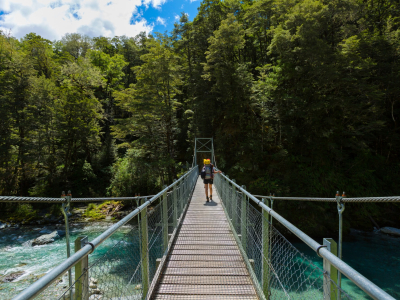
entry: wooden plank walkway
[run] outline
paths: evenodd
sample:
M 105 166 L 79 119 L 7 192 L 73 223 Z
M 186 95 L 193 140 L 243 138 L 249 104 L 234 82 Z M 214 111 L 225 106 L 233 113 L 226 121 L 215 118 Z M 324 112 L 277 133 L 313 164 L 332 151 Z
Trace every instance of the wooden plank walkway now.
M 215 190 L 213 190 L 213 202 L 205 203 L 206 198 L 203 181 L 199 178 L 190 204 L 177 238 L 168 257 L 152 299 L 159 300 L 220 300 L 224 299 L 237 300 L 253 300 L 258 299 L 249 274 L 232 233 L 219 199 Z

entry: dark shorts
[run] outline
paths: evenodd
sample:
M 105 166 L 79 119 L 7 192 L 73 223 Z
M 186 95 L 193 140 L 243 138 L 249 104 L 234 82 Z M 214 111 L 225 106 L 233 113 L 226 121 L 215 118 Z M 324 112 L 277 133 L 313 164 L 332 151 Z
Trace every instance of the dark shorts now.
M 204 184 L 211 184 L 212 186 L 213 182 L 213 179 L 204 179 Z

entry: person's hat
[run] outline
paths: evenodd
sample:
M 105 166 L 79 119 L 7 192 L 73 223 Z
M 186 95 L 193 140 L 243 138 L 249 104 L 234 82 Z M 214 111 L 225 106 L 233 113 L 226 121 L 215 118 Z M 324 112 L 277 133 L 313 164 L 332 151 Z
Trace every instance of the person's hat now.
M 206 165 L 210 164 L 210 159 L 204 159 L 204 164 Z

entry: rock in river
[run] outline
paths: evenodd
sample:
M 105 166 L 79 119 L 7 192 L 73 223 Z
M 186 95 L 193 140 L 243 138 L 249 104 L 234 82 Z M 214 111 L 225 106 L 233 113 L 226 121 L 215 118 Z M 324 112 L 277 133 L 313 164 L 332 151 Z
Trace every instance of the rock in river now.
M 52 243 L 56 240 L 65 235 L 65 232 L 61 230 L 56 230 L 49 234 L 45 234 L 35 239 L 31 240 L 28 241 L 23 244 L 25 246 L 31 246 L 42 245 Z
M 379 230 L 384 233 L 393 235 L 400 236 L 400 229 L 395 228 L 391 227 L 384 227 Z
M 26 273 L 23 271 L 18 271 L 20 272 L 16 272 L 3 276 L 5 277 L 2 277 L 0 281 L 3 282 L 11 282 L 15 280 L 24 274 Z

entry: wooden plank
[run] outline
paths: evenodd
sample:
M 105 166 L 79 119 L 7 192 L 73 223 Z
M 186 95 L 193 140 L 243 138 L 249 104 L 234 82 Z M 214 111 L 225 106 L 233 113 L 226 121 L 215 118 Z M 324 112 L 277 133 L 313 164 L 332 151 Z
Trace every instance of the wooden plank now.
M 228 255 L 230 256 L 224 255 L 178 255 L 174 253 L 169 258 L 170 261 L 243 261 L 243 259 L 241 255 Z
M 216 220 L 213 218 L 209 218 L 205 219 L 201 218 L 186 218 L 183 224 L 200 224 L 217 226 L 220 224 L 228 224 L 227 221 L 228 220 Z
M 165 275 L 170 275 L 193 276 L 245 276 L 249 276 L 246 268 L 237 268 L 233 269 L 227 268 L 186 268 L 180 267 L 182 268 L 167 268 L 164 272 Z
M 188 298 L 188 295 L 179 295 L 163 294 L 159 294 L 155 296 L 154 300 L 255 300 L 259 299 L 256 296 L 252 295 L 190 295 Z
M 167 268 L 227 268 L 231 269 L 240 268 L 245 268 L 245 265 L 243 261 L 211 261 L 213 262 L 207 261 L 169 261 L 167 264 Z
M 212 250 L 206 248 L 204 249 L 185 249 L 181 250 L 175 249 L 174 248 L 173 255 L 201 255 L 205 254 L 210 256 L 213 255 L 222 255 L 226 256 L 231 255 L 240 255 L 240 251 L 236 249 L 230 250 L 231 249 L 217 250 L 214 249 Z
M 254 287 L 251 285 L 233 285 L 235 286 L 229 285 L 225 286 L 221 285 L 206 285 L 208 286 L 200 285 L 189 285 L 167 284 L 159 284 L 157 291 L 159 293 L 166 294 L 170 294 L 201 295 L 250 295 L 255 293 Z
M 218 250 L 238 250 L 239 252 L 237 245 L 218 245 L 220 244 L 215 245 L 199 244 L 195 245 L 189 244 L 175 244 L 174 249 L 173 251 L 177 250 L 205 250 L 209 251 Z M 175 252 L 172 252 L 172 253 L 173 254 Z
M 188 209 L 191 211 L 212 211 L 223 212 L 223 207 L 220 205 L 215 206 L 211 207 L 209 207 L 202 205 L 190 205 Z
M 212 235 L 200 234 L 196 235 L 192 234 L 186 235 L 181 235 L 181 233 L 178 237 L 177 241 L 179 242 L 180 241 L 234 241 L 234 237 L 232 235 L 224 234 Z
M 198 210 L 214 212 L 224 212 L 222 205 L 218 205 L 211 207 L 203 205 L 197 205 L 193 204 L 188 207 L 189 211 L 194 210 Z
M 217 232 L 219 231 L 229 233 L 233 232 L 229 229 L 230 228 L 224 226 L 212 227 L 208 227 L 205 225 L 201 225 L 199 226 L 186 226 L 181 228 L 180 232 L 185 233 L 185 232 L 196 231 L 200 231 L 204 233 L 212 232 L 217 231 Z
M 192 207 L 194 208 L 189 208 L 187 213 L 191 214 L 195 214 L 201 212 L 201 213 L 214 214 L 224 214 L 224 210 L 222 208 L 220 209 L 204 209 L 196 208 Z
M 188 212 L 204 211 L 212 213 L 223 213 L 224 211 L 222 206 L 208 207 L 207 207 L 200 205 L 190 205 L 188 209 Z
M 217 229 L 231 230 L 228 223 L 223 224 L 219 224 L 218 226 L 211 225 L 207 223 L 203 223 L 205 224 L 183 224 L 181 228 L 181 230 L 194 230 L 192 229 L 198 230 Z
M 231 230 L 226 229 L 210 228 L 206 230 L 201 230 L 197 228 L 192 228 L 194 229 L 185 229 L 183 230 L 181 229 L 179 234 L 181 235 L 196 234 L 230 234 L 232 233 Z
M 251 279 L 247 276 L 175 276 L 167 275 L 161 279 L 160 283 L 165 284 L 182 284 L 211 285 L 209 284 L 218 285 L 248 285 L 252 284 Z
M 208 241 L 198 240 L 194 241 L 190 240 L 179 240 L 179 238 L 177 242 L 176 240 L 176 244 L 180 245 L 184 244 L 189 245 L 210 245 L 214 246 L 223 245 L 230 245 L 232 246 L 237 245 L 235 241 Z

